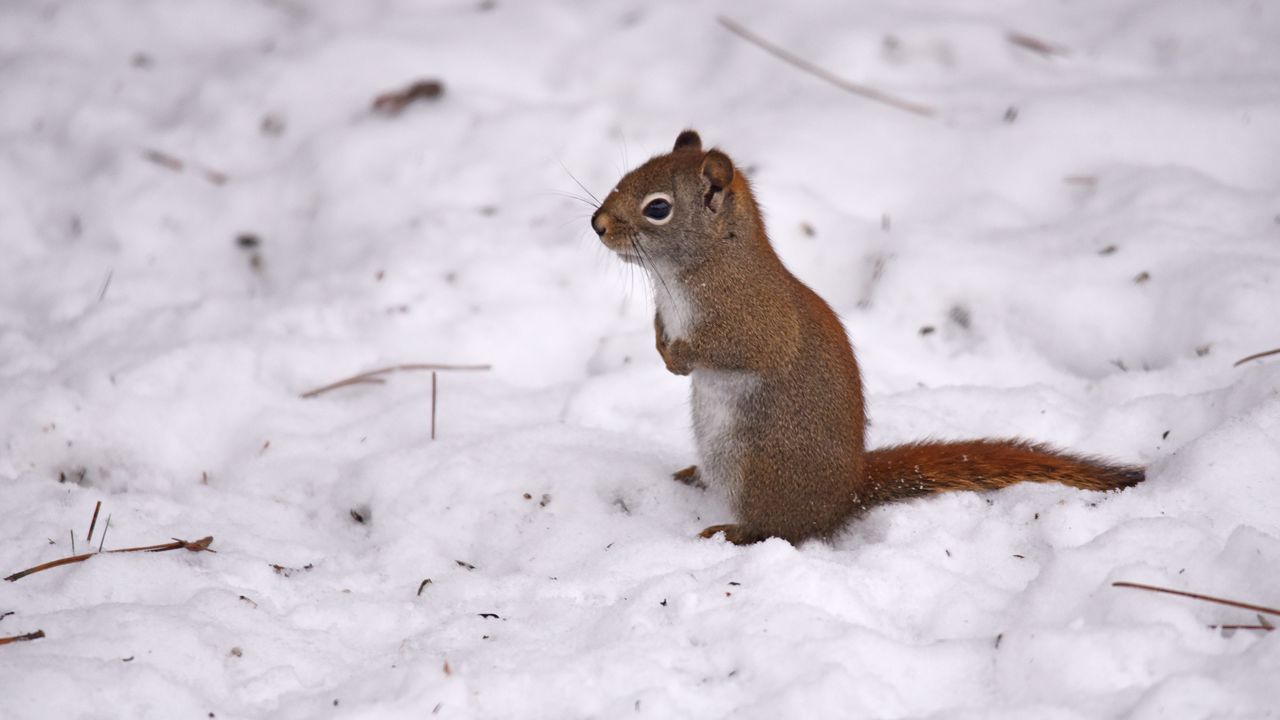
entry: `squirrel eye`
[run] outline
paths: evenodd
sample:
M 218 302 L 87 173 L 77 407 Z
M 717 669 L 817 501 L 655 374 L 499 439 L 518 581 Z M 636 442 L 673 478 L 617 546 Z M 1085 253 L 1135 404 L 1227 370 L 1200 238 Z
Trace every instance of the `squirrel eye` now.
M 670 196 L 664 193 L 654 193 L 645 197 L 641 206 L 641 213 L 653 224 L 663 224 L 671 219 L 672 211 L 672 205 Z

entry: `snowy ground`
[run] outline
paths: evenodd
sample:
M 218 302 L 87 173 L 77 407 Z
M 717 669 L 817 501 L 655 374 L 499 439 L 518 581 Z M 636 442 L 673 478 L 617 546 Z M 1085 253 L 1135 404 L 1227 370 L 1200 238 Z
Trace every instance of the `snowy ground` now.
M 107 548 L 213 536 L 216 552 L 107 555 L 0 585 L 0 637 L 43 629 L 45 639 L 0 646 L 0 718 L 622 717 L 1261 717 L 1280 709 L 1280 633 L 1215 631 L 1213 623 L 1257 623 L 1246 611 L 1109 586 L 1128 579 L 1280 606 L 1280 360 L 1232 361 L 1280 345 L 1280 9 L 1266 0 L 772 4 L 761 2 L 297 2 L 290 0 L 10 0 L 0 14 L 0 572 L 18 571 L 81 550 L 95 500 L 112 516 Z M 1147 484 L 1109 497 L 1043 485 L 934 498 L 876 510 L 832 544 L 731 546 L 693 534 L 729 517 L 723 497 L 674 484 L 667 474 L 693 461 L 684 379 L 668 375 L 653 350 L 647 284 L 598 246 L 564 165 L 596 194 L 691 125 L 750 170 L 783 259 L 841 312 L 864 366 L 875 445 L 921 437 L 1022 436 L 1151 466 Z M 847 94 L 785 65 L 716 25 L 719 12 L 843 75 L 940 110 L 925 119 Z M 410 372 L 303 401 L 298 393 L 360 371 L 402 362 L 492 363 L 493 371 L 439 375 L 437 440 L 430 441 L 431 377 Z M 389 118 L 368 112 L 372 97 L 422 77 L 443 79 L 446 94 Z M 1006 41 L 1008 30 L 1047 39 L 1068 51 L 1048 58 Z

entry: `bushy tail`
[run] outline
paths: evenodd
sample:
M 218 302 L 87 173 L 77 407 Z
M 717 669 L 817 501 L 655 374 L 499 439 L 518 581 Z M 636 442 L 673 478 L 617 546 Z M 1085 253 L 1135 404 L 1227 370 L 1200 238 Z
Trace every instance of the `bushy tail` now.
M 1021 482 L 1054 482 L 1089 490 L 1111 490 L 1132 486 L 1146 479 L 1143 467 L 1111 465 L 1100 460 L 1063 453 L 1041 445 L 1015 440 L 975 440 L 949 443 L 920 442 L 888 447 L 868 453 L 866 470 L 877 500 L 884 502 L 949 491 L 997 489 Z

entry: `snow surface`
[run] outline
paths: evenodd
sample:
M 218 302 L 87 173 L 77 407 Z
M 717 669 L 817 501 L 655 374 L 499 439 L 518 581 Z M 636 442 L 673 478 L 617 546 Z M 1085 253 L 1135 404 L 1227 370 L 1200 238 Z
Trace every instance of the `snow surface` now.
M 1280 606 L 1280 359 L 1231 363 L 1280 342 L 1280 5 L 1263 0 L 816 2 L 312 2 L 285 0 L 9 0 L 0 12 L 0 571 L 17 571 L 80 550 L 95 500 L 111 515 L 107 548 L 213 536 L 215 553 L 108 554 L 0 586 L 1 636 L 44 629 L 45 639 L 0 646 L 0 718 L 836 717 L 1266 717 L 1280 710 L 1280 633 L 1212 630 L 1213 623 L 1257 623 L 1251 612 L 1109 586 L 1128 579 Z M 647 283 L 598 245 L 566 168 L 597 194 L 691 125 L 750 171 L 782 258 L 841 312 L 864 366 L 874 445 L 911 439 L 1017 435 L 1150 466 L 1148 483 L 1112 496 L 1041 485 L 931 498 L 875 510 L 832 544 L 770 541 L 744 548 L 694 537 L 703 526 L 730 520 L 723 496 L 672 483 L 669 473 L 693 461 L 685 379 L 667 374 L 653 348 Z M 926 119 L 856 97 L 803 74 L 719 27 L 720 12 L 834 72 L 940 110 Z M 431 377 L 412 372 L 302 400 L 300 392 L 364 370 L 402 362 L 492 363 L 493 371 L 439 374 L 436 441 L 430 440 Z M 445 96 L 387 118 L 368 111 L 373 97 L 424 77 L 444 80 Z M 1008 30 L 1040 37 L 1069 51 L 1048 58 L 1006 41 Z

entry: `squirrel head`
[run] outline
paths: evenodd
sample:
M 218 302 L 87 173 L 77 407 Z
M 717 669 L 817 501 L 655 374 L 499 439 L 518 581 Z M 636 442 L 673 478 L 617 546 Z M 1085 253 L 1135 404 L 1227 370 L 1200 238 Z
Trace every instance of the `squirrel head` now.
M 603 243 L 626 261 L 643 265 L 658 262 L 677 267 L 693 266 L 721 251 L 724 244 L 733 242 L 755 225 L 758 215 L 745 178 L 735 168 L 729 157 L 717 149 L 703 151 L 700 136 L 693 129 L 679 133 L 671 153 L 654 157 L 622 178 L 591 218 L 591 225 Z

